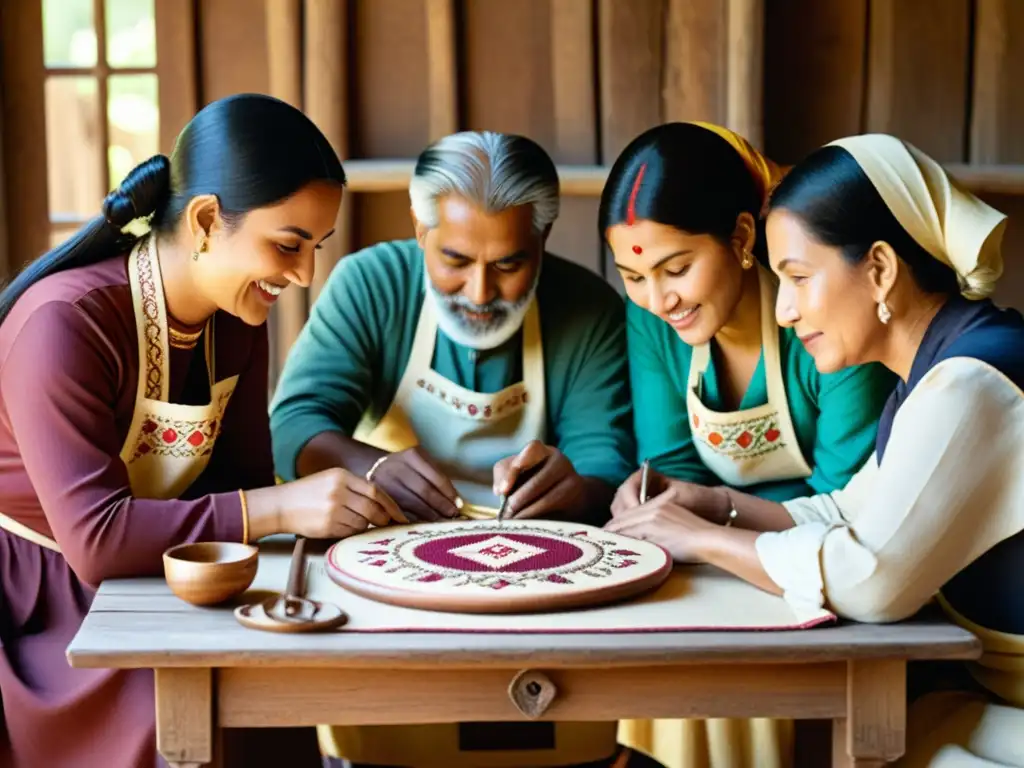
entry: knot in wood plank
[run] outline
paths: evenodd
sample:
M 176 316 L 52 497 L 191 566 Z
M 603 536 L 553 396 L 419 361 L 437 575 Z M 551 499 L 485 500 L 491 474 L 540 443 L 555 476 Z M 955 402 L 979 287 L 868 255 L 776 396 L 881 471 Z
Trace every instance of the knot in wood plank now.
M 551 680 L 543 673 L 535 670 L 523 670 L 514 677 L 508 689 L 509 695 L 516 708 L 526 717 L 532 719 L 540 718 L 547 710 L 557 695 L 557 688 Z

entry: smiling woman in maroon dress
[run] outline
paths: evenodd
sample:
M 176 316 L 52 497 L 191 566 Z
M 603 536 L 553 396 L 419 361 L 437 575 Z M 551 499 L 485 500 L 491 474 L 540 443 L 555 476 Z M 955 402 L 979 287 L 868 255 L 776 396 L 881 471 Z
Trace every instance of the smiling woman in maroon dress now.
M 275 299 L 289 284 L 309 285 L 317 246 L 332 232 L 346 179 L 340 162 L 324 137 L 300 111 L 267 96 L 239 95 L 206 106 L 183 131 L 171 157 L 157 156 L 139 165 L 103 203 L 103 212 L 67 242 L 28 265 L 0 297 L 0 768 L 151 768 L 156 762 L 152 673 L 69 668 L 63 654 L 92 602 L 95 585 L 108 578 L 160 575 L 162 551 L 177 543 L 203 540 L 250 541 L 278 532 L 334 538 L 402 517 L 393 503 L 362 479 L 335 469 L 285 485 L 274 485 L 267 405 L 268 342 L 265 322 Z M 141 239 L 124 231 L 136 219 L 151 230 Z

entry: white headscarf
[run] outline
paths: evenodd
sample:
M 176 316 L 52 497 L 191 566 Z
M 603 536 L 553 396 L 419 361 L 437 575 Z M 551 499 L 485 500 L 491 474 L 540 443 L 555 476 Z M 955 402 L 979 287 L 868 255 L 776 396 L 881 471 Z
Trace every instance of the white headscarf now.
M 915 147 L 892 136 L 881 134 L 867 134 L 840 139 L 830 143 L 849 152 L 868 177 L 896 219 L 916 242 L 932 256 L 953 269 L 959 275 L 962 295 L 969 299 L 981 299 L 991 294 L 1003 270 L 1001 245 L 1006 223 L 1006 216 L 955 184 L 941 166 Z

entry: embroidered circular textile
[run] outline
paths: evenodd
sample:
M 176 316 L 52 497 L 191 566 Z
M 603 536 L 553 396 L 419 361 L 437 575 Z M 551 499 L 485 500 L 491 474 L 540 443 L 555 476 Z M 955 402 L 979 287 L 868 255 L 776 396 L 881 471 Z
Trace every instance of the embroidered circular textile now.
M 479 520 L 438 523 L 423 523 L 374 529 L 338 542 L 329 549 L 325 563 L 328 574 L 336 583 L 366 598 L 407 607 L 450 612 L 475 613 L 521 613 L 571 609 L 625 599 L 657 587 L 670 575 L 672 560 L 662 547 L 586 525 L 551 521 L 503 521 Z

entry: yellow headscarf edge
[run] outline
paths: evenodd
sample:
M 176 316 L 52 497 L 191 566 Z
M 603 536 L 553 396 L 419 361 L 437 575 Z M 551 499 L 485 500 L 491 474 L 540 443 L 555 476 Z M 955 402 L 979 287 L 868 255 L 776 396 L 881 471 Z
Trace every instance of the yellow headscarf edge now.
M 761 195 L 762 211 L 775 187 L 783 178 L 788 168 L 782 168 L 765 156 L 750 144 L 745 138 L 731 130 L 720 125 L 698 121 L 691 121 L 691 124 L 701 127 L 718 135 L 729 143 L 737 152 L 744 162 L 758 186 Z

